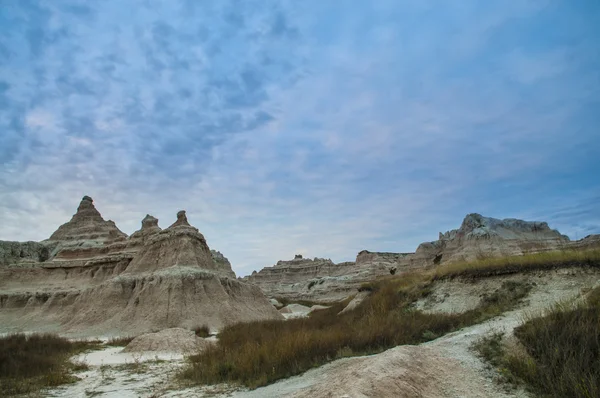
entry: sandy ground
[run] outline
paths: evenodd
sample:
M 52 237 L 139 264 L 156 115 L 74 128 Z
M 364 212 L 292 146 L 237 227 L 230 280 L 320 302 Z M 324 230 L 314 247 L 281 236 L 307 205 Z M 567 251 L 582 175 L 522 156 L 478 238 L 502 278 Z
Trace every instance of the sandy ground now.
M 470 348 L 473 342 L 494 331 L 511 332 L 529 314 L 539 313 L 554 303 L 577 300 L 589 288 L 600 284 L 600 273 L 573 270 L 526 276 L 536 283 L 529 296 L 520 307 L 481 324 L 472 326 L 417 346 L 400 346 L 375 355 L 341 359 L 291 378 L 252 391 L 231 389 L 224 386 L 199 387 L 180 389 L 174 381 L 175 374 L 184 363 L 183 357 L 172 354 L 148 355 L 119 353 L 120 348 L 112 348 L 81 356 L 75 359 L 84 361 L 90 365 L 90 370 L 79 374 L 82 380 L 74 384 L 50 391 L 47 396 L 58 397 L 191 397 L 212 396 L 242 398 L 296 397 L 417 397 L 426 398 L 449 397 L 479 398 L 490 397 L 530 397 L 524 390 L 512 390 L 494 381 L 495 372 L 487 367 Z M 444 311 L 448 309 L 439 297 L 425 306 L 431 311 Z M 450 285 L 442 285 L 433 294 L 444 295 Z M 489 281 L 480 286 L 484 290 L 490 288 Z M 470 296 L 476 287 L 470 286 Z
M 48 391 L 44 395 L 50 397 L 109 397 L 113 398 L 146 397 L 158 396 L 171 382 L 176 372 L 184 363 L 184 355 L 172 353 L 122 353 L 122 347 L 111 347 L 103 350 L 79 355 L 72 359 L 76 362 L 84 362 L 88 364 L 89 370 L 76 374 L 81 380 L 76 383 Z

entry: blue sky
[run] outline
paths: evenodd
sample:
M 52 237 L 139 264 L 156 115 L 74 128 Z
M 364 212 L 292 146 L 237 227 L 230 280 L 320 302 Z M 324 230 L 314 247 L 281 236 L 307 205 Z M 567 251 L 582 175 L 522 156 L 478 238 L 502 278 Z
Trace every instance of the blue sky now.
M 48 1 L 4 1 L 0 9 L 0 240 L 42 240 L 70 218 L 83 195 L 90 195 L 105 218 L 114 220 L 125 233 L 134 232 L 147 212 L 159 218 L 162 228 L 171 224 L 178 209 L 187 209 L 189 220 L 204 233 L 210 246 L 223 252 L 241 275 L 299 254 L 352 261 L 359 250 L 413 251 L 420 242 L 437 239 L 437 232 L 458 227 L 465 214 L 476 211 L 488 216 L 544 220 L 573 239 L 600 232 L 600 4 L 596 1 L 424 1 L 238 1 L 230 0 L 106 1 L 98 2 L 56 0 Z

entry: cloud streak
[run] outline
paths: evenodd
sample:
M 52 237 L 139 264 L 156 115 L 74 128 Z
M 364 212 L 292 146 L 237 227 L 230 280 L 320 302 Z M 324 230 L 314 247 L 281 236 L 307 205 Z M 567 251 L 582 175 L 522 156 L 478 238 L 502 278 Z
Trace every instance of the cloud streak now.
M 441 5 L 437 2 L 380 1 L 351 5 L 340 2 L 219 1 L 195 2 L 107 1 L 91 5 L 86 2 L 63 0 L 51 2 L 27 1 L 10 4 L 0 10 L 0 215 L 0 239 L 44 239 L 72 214 L 81 196 L 91 194 L 101 212 L 129 233 L 138 228 L 141 218 L 149 211 L 166 226 L 181 207 L 213 246 L 231 258 L 235 270 L 241 275 L 297 253 L 350 261 L 359 250 L 412 251 L 421 241 L 435 239 L 438 231 L 456 227 L 466 213 L 477 211 L 491 216 L 545 219 L 573 238 L 600 231 L 599 184 L 595 170 L 599 169 L 600 58 L 596 50 L 600 7 L 590 3 L 494 1 L 483 7 L 474 1 Z

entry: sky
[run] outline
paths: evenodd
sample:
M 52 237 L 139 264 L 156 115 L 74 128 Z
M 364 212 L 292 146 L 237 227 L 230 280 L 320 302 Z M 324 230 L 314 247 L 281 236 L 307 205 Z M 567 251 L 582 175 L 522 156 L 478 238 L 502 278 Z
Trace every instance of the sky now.
M 68 0 L 3 0 L 0 4 L 0 240 L 43 240 L 71 217 L 84 194 L 92 197 L 98 210 L 130 235 L 147 213 L 154 215 L 163 229 L 175 221 L 177 210 L 186 209 L 190 222 L 204 234 L 210 247 L 225 253 L 240 276 L 298 254 L 351 262 L 360 250 L 411 252 L 423 241 L 437 240 L 438 232 L 458 228 L 466 214 L 474 212 L 493 217 L 546 221 L 574 240 L 600 231 L 600 3 L 595 0 L 561 1 L 492 0 L 430 1 L 374 0 L 370 1 L 174 0 L 108 0 L 96 2 Z

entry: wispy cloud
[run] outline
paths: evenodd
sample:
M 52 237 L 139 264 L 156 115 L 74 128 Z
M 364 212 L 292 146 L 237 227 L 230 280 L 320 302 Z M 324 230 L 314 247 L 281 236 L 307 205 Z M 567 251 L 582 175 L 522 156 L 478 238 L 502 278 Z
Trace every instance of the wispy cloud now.
M 100 3 L 64 0 L 14 2 L 0 9 L 0 239 L 43 239 L 69 218 L 84 193 L 93 196 L 101 212 L 130 234 L 148 211 L 158 217 L 165 227 L 181 207 L 213 246 L 229 256 L 237 272 L 244 274 L 297 253 L 350 261 L 360 249 L 409 251 L 441 230 L 457 227 L 465 213 L 476 211 L 492 216 L 546 219 L 574 237 L 600 231 L 598 206 L 600 157 L 598 51 L 600 7 L 590 3 L 500 1 L 455 3 L 379 1 L 369 3 L 261 1 L 107 1 Z

